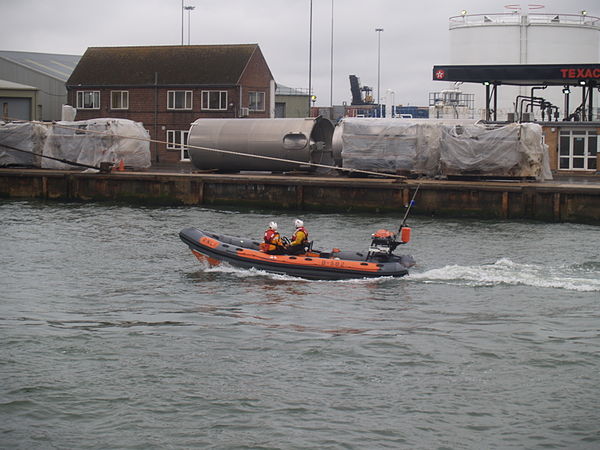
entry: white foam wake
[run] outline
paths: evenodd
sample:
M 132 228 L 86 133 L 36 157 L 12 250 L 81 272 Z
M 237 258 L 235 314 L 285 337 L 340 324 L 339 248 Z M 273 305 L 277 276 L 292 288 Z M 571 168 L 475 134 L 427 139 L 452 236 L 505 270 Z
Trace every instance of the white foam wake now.
M 273 273 L 254 268 L 246 269 L 232 266 L 226 263 L 223 263 L 215 266 L 210 266 L 207 264 L 203 264 L 203 271 L 208 272 L 229 274 L 239 278 L 257 277 L 258 276 L 280 281 L 292 281 L 296 282 L 300 281 L 308 283 L 336 283 L 357 284 L 372 283 L 376 279 L 370 278 L 361 278 L 338 280 L 311 280 L 290 275 Z M 378 279 L 393 279 L 390 277 L 382 277 Z
M 473 266 L 467 266 L 451 265 L 421 273 L 411 273 L 408 279 L 421 281 L 427 283 L 443 283 L 472 286 L 492 286 L 504 284 L 511 285 L 521 285 L 545 288 L 553 288 L 570 290 L 582 292 L 595 292 L 600 291 L 600 273 L 595 273 L 575 271 L 568 267 L 555 267 L 532 264 L 522 264 L 503 258 L 492 264 Z

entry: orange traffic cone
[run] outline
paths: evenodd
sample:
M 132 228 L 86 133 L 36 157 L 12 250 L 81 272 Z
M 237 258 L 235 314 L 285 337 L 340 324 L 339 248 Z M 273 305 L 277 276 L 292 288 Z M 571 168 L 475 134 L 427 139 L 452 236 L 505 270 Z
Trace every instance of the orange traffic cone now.
M 125 160 L 121 159 L 118 165 L 116 170 L 119 171 L 123 171 L 125 170 L 124 161 Z

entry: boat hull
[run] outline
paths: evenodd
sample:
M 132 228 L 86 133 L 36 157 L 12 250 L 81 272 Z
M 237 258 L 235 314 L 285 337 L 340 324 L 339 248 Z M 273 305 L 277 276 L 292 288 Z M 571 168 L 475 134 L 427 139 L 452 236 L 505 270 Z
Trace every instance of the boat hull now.
M 186 228 L 180 232 L 180 238 L 199 259 L 205 259 L 211 264 L 226 262 L 231 265 L 247 269 L 254 268 L 272 273 L 319 280 L 335 280 L 359 278 L 371 278 L 388 276 L 393 277 L 400 277 L 408 274 L 408 268 L 415 264 L 411 256 L 403 255 L 393 255 L 385 259 L 369 258 L 362 253 L 342 252 L 332 254 L 320 252 L 314 252 L 304 255 L 273 255 L 265 253 L 259 250 L 259 242 L 252 240 L 207 232 L 194 228 Z

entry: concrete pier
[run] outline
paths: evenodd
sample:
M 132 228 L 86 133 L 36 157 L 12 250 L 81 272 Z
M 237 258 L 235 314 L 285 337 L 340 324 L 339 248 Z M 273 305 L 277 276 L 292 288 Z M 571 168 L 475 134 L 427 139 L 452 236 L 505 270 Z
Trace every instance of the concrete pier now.
M 308 175 L 234 174 L 236 175 L 147 172 L 113 172 L 107 174 L 49 170 L 0 169 L 0 197 L 8 199 L 46 199 L 66 201 L 110 201 L 158 205 L 227 205 L 335 212 L 403 212 L 416 189 L 420 185 L 412 212 L 417 215 L 464 218 L 540 220 L 550 222 L 568 222 L 600 225 L 600 183 L 565 183 L 417 180 L 396 180 L 372 178 L 323 177 Z

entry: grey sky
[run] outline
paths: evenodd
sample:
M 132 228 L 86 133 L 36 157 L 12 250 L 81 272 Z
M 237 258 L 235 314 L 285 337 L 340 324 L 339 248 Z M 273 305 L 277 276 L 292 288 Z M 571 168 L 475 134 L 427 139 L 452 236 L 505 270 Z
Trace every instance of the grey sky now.
M 362 84 L 377 87 L 377 34 L 374 28 L 383 27 L 381 38 L 381 90 L 394 89 L 396 104 L 427 105 L 428 93 L 441 87 L 430 79 L 432 65 L 448 63 L 448 17 L 458 15 L 463 8 L 472 14 L 508 12 L 504 5 L 512 2 L 485 0 L 334 0 L 334 58 L 333 99 L 335 105 L 351 99 L 348 75 L 355 74 L 360 77 Z M 52 53 L 81 54 L 90 46 L 147 45 L 176 45 L 181 43 L 181 0 L 0 0 L 0 49 Z M 309 0 L 184 0 L 185 4 L 195 6 L 191 16 L 191 44 L 258 43 L 262 50 L 277 82 L 291 87 L 308 88 Z M 331 0 L 313 0 L 313 36 L 312 83 L 317 99 L 317 105 L 330 105 Z M 546 0 L 544 8 L 536 12 L 578 14 L 582 9 L 594 16 L 600 16 L 600 2 L 596 0 Z M 187 11 L 184 16 L 184 42 L 188 40 Z M 521 7 L 526 8 L 529 3 L 522 2 Z

